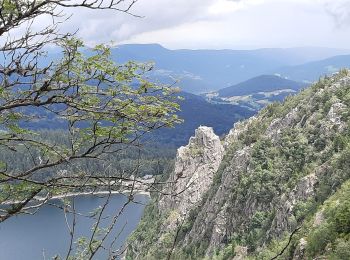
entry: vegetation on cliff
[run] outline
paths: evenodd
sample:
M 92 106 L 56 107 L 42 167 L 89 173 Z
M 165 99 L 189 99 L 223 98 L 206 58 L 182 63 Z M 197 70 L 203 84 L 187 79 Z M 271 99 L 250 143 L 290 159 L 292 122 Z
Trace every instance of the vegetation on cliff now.
M 349 207 L 350 147 L 350 71 L 344 70 L 333 76 L 324 78 L 295 97 L 289 97 L 283 104 L 275 103 L 265 108 L 258 116 L 237 124 L 225 140 L 225 155 L 215 176 L 211 187 L 202 197 L 201 201 L 192 206 L 191 212 L 173 227 L 169 228 L 169 224 L 172 208 L 158 212 L 157 197 L 146 212 L 140 227 L 131 239 L 128 254 L 129 259 L 221 259 L 243 258 L 260 259 L 306 259 L 324 255 L 330 259 L 345 259 L 349 258 L 346 248 L 349 248 Z M 155 241 L 151 245 L 139 238 L 143 234 L 147 234 L 147 241 Z

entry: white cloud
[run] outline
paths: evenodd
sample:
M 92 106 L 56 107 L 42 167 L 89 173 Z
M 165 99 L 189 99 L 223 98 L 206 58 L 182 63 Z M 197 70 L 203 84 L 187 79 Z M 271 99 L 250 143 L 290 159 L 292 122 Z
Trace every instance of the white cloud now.
M 325 9 L 330 16 L 334 19 L 336 26 L 340 28 L 349 27 L 350 25 L 350 1 L 346 0 L 340 0 L 334 1 L 327 1 L 324 5 Z
M 76 9 L 70 21 L 64 24 L 63 31 L 74 31 L 79 28 L 78 35 L 91 45 L 102 42 L 108 42 L 113 41 L 117 44 L 126 43 L 159 43 L 171 48 L 250 48 L 273 47 L 314 46 L 322 46 L 346 48 L 350 45 L 350 0 L 345 0 L 194 0 L 139 0 L 132 10 L 133 13 L 144 16 L 140 18 L 112 11 L 95 11 L 84 9 Z
M 264 3 L 264 0 L 217 0 L 216 2 L 211 5 L 208 9 L 209 9 L 209 14 L 220 15 L 234 12 L 242 9 L 247 8 L 252 5 L 255 5 Z
M 142 18 L 135 17 L 113 11 L 97 11 L 80 9 L 79 12 L 75 12 L 70 22 L 66 27 L 71 29 L 73 27 L 80 28 L 79 34 L 91 44 L 102 41 L 108 41 L 112 40 L 118 42 L 127 40 L 132 37 L 142 33 L 169 28 L 175 27 L 185 23 L 191 23 L 200 20 L 204 20 L 208 18 L 208 7 L 216 1 L 214 0 L 175 0 L 139 0 L 132 10 L 132 13 L 142 16 Z
M 170 48 L 248 48 L 271 47 L 317 46 L 324 46 L 344 48 L 348 48 L 350 41 L 350 37 L 349 30 L 340 30 L 334 26 L 334 22 L 326 12 L 325 5 L 327 1 L 317 0 L 286 0 L 282 1 L 278 0 L 244 0 L 237 2 L 230 2 L 226 0 L 219 0 L 214 3 L 208 5 L 207 15 L 191 21 L 183 21 L 175 26 L 169 27 L 158 28 L 133 35 L 122 43 L 132 42 L 136 43 L 159 42 Z M 231 6 L 231 8 L 223 8 L 226 7 Z

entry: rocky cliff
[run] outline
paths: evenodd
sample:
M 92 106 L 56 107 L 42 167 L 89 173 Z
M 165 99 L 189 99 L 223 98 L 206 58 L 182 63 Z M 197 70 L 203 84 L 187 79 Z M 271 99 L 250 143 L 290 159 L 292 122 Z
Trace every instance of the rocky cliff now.
M 224 150 L 219 137 L 215 135 L 212 128 L 201 126 L 195 132 L 195 136 L 191 137 L 188 145 L 178 149 L 175 164 L 175 168 L 168 181 L 169 185 L 162 191 L 166 195 L 161 198 L 159 205 L 161 211 L 165 211 L 170 209 L 177 212 L 181 220 L 186 217 L 191 208 L 199 202 L 200 202 L 203 196 L 212 185 L 214 175 L 218 169 L 223 157 Z
M 345 248 L 349 247 L 350 217 L 350 207 L 347 182 L 350 176 L 350 73 L 345 70 L 338 74 L 322 80 L 294 97 L 290 97 L 282 104 L 277 103 L 270 105 L 255 117 L 236 124 L 222 143 L 209 127 L 200 127 L 187 146 L 178 150 L 174 171 L 169 178 L 169 183 L 163 190 L 163 195 L 158 197 L 150 206 L 140 227 L 135 233 L 128 251 L 128 258 L 133 259 L 306 259 L 319 257 L 337 259 L 349 259 Z M 159 220 L 155 223 L 144 223 L 151 215 Z M 341 210 L 333 205 L 340 202 L 345 205 Z M 332 214 L 338 214 L 339 218 L 335 220 Z M 143 241 L 146 237 L 150 244 Z

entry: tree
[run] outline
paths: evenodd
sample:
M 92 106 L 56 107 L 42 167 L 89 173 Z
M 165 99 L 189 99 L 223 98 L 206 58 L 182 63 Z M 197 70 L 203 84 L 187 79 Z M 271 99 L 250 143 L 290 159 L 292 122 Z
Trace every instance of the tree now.
M 103 160 L 106 155 L 118 152 L 131 146 L 138 146 L 142 136 L 155 129 L 172 126 L 180 121 L 175 114 L 179 109 L 174 88 L 153 83 L 144 76 L 152 68 L 152 64 L 141 64 L 134 62 L 123 64 L 117 64 L 112 61 L 110 48 L 102 44 L 90 49 L 85 47 L 83 42 L 70 33 L 60 33 L 60 24 L 66 21 L 65 10 L 70 8 L 111 9 L 132 15 L 130 10 L 137 0 L 9 0 L 2 0 L 0 6 L 0 34 L 2 41 L 0 47 L 1 54 L 0 75 L 0 153 L 5 155 L 0 163 L 0 203 L 7 206 L 0 211 L 0 222 L 22 213 L 32 214 L 50 200 L 53 196 L 77 192 L 103 190 L 109 192 L 106 204 L 112 191 L 123 191 L 126 185 L 132 190 L 127 203 L 132 202 L 137 184 L 142 185 L 142 181 L 137 178 L 118 172 L 109 171 L 105 173 L 66 172 L 65 167 L 80 161 L 93 160 Z M 81 244 L 85 249 L 79 252 L 82 259 L 90 259 L 103 247 L 103 243 L 110 233 L 119 213 L 111 221 L 110 225 L 102 233 L 98 226 L 105 205 L 101 205 L 99 212 L 95 214 L 96 220 L 91 237 Z M 42 132 L 26 126 L 28 121 L 38 120 L 38 118 L 59 118 L 66 126 L 66 130 L 58 140 L 47 140 Z M 33 25 L 38 18 L 44 16 L 52 17 L 52 24 L 38 30 L 34 29 Z M 50 60 L 46 50 L 53 45 L 61 50 L 60 59 Z M 67 223 L 71 231 L 71 245 L 67 254 L 67 259 L 74 253 L 73 238 L 75 220 L 71 226 Z M 11 160 L 16 154 L 20 154 L 26 162 L 22 165 L 14 165 Z M 65 212 L 75 214 L 74 204 L 63 206 Z M 149 189 L 155 188 L 156 183 L 151 183 Z M 116 257 L 112 250 L 111 257 Z

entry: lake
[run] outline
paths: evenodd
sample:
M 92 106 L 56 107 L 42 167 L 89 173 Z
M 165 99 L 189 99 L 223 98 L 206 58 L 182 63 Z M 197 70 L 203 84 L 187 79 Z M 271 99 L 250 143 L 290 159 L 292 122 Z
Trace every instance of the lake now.
M 63 211 L 54 206 L 46 205 L 39 210 L 35 215 L 20 215 L 9 219 L 3 223 L 0 223 L 0 260 L 28 260 L 49 259 L 58 254 L 65 258 L 69 245 L 70 238 Z M 143 213 L 144 208 L 149 199 L 147 195 L 136 195 L 134 200 L 138 203 L 129 203 L 119 218 L 115 227 L 107 242 L 111 243 L 114 237 L 118 235 L 114 248 L 118 249 L 122 246 L 128 237 L 138 224 Z M 77 212 L 87 215 L 99 206 L 104 204 L 106 198 L 88 195 L 89 196 L 79 196 L 74 198 L 75 206 Z M 111 197 L 108 205 L 105 210 L 104 216 L 103 225 L 107 226 L 113 216 L 118 213 L 127 200 L 127 196 L 120 194 L 116 194 Z M 84 216 L 77 216 L 76 238 L 91 235 L 91 227 L 93 220 Z M 102 252 L 93 259 L 105 259 L 108 253 Z M 72 222 L 72 215 L 67 219 Z M 59 200 L 54 203 L 60 204 Z

